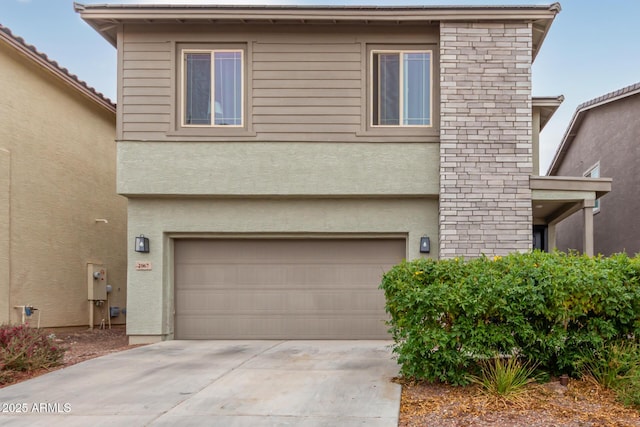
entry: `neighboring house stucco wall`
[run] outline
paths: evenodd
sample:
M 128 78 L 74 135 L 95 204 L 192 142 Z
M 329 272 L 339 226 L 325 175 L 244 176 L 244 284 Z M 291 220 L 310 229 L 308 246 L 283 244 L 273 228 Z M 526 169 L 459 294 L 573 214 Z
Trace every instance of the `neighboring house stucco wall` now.
M 129 202 L 129 241 L 133 241 L 136 235 L 143 234 L 151 239 L 151 252 L 146 254 L 130 252 L 131 266 L 138 262 L 151 262 L 152 271 L 137 271 L 132 268 L 129 272 L 129 307 L 145 308 L 129 311 L 127 333 L 132 335 L 160 337 L 173 335 L 173 261 L 172 238 L 189 236 L 238 238 L 259 237 L 350 237 L 359 236 L 374 237 L 395 236 L 407 238 L 407 258 L 412 259 L 420 257 L 419 248 L 420 237 L 424 235 L 437 236 L 438 202 L 434 199 L 369 198 L 331 199 L 296 198 L 274 199 L 145 199 L 131 198 Z M 431 256 L 438 257 L 437 248 L 434 244 Z
M 0 104 L 0 253 L 0 322 L 20 322 L 20 312 L 13 306 L 31 304 L 40 310 L 41 326 L 75 326 L 88 325 L 87 262 L 104 263 L 108 269 L 108 281 L 113 287 L 110 304 L 124 308 L 126 300 L 126 198 L 116 195 L 115 115 L 62 81 L 48 70 L 19 54 L 12 48 L 0 42 L 0 92 L 2 96 Z M 96 308 L 95 323 L 108 317 L 106 305 L 103 312 Z M 123 323 L 126 319 L 121 315 L 111 320 L 115 323 Z M 107 219 L 108 223 L 96 222 L 95 219 Z M 31 320 L 37 322 L 37 313 Z
M 594 251 L 605 255 L 625 251 L 632 256 L 640 251 L 640 223 L 637 219 L 640 208 L 640 175 L 638 169 L 640 162 L 640 122 L 638 118 L 640 111 L 640 95 L 637 94 L 593 108 L 584 113 L 585 117 L 558 170 L 556 175 L 581 176 L 599 162 L 601 176 L 611 177 L 613 181 L 612 191 L 600 200 L 600 212 L 594 215 Z M 583 251 L 581 232 L 583 225 L 583 216 L 578 212 L 557 225 L 557 247 L 562 250 L 573 249 Z
M 0 323 L 8 322 L 11 311 L 10 298 L 10 259 L 9 255 L 10 241 L 10 151 L 0 147 Z
M 458 256 L 502 255 L 510 252 L 531 250 L 532 245 L 531 233 L 532 211 L 529 178 L 533 171 L 532 146 L 531 67 L 532 44 L 530 24 L 478 23 L 447 23 L 440 25 L 441 110 L 440 179 L 440 257 L 447 258 Z

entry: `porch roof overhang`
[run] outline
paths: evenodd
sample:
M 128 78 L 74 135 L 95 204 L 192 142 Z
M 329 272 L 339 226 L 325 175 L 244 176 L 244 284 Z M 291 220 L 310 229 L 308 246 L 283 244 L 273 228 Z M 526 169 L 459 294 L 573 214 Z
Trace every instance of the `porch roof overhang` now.
M 91 26 L 114 46 L 116 46 L 117 32 L 122 24 L 194 24 L 330 24 L 433 24 L 445 21 L 467 21 L 471 22 L 496 21 L 523 21 L 532 23 L 532 57 L 534 60 L 555 17 L 561 10 L 560 4 L 515 6 L 340 6 L 244 5 L 240 6 L 224 5 L 163 5 L 135 4 L 119 5 L 107 4 L 85 5 L 74 2 L 74 9 Z
M 530 176 L 530 188 L 532 192 L 532 200 L 534 221 L 538 220 L 548 224 L 556 224 L 581 209 L 592 206 L 593 202 L 611 191 L 612 185 L 612 178 L 604 178 L 568 177 L 550 176 Z
M 532 98 L 532 107 L 534 111 L 537 110 L 540 112 L 540 131 L 544 128 L 549 121 L 563 102 L 565 98 L 562 94 L 558 96 L 546 96 L 542 97 L 538 96 Z

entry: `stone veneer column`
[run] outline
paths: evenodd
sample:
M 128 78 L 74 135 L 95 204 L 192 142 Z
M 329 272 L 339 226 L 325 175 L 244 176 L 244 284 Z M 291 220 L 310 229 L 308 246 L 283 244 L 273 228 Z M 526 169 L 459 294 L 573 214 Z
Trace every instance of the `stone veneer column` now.
M 529 23 L 462 23 L 448 22 L 440 24 L 440 62 L 441 110 L 439 240 L 441 258 L 502 255 L 515 251 L 526 251 L 532 248 L 532 213 L 529 177 L 532 173 L 532 125 L 531 80 L 532 30 Z

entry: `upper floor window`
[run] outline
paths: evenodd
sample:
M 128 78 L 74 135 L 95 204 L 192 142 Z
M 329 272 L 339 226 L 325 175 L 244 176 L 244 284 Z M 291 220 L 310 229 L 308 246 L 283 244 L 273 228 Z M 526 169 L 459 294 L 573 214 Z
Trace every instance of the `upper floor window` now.
M 372 57 L 372 102 L 372 126 L 432 126 L 432 52 L 428 50 L 372 50 Z
M 587 171 L 584 175 L 585 177 L 592 178 L 600 178 L 600 163 L 598 162 Z M 600 200 L 596 198 L 593 210 L 594 213 L 598 213 L 600 210 Z
M 214 127 L 225 126 L 240 127 L 244 125 L 244 107 L 243 103 L 244 93 L 244 54 L 242 49 L 217 49 L 213 50 L 191 49 L 186 49 L 182 51 L 183 76 L 182 117 L 183 126 L 203 126 Z

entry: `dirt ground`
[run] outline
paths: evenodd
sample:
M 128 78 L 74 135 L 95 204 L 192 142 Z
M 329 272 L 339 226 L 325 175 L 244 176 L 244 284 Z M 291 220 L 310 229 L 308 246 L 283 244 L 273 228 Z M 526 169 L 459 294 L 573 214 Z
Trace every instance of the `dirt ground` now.
M 47 332 L 55 335 L 54 341 L 66 348 L 63 364 L 69 366 L 86 360 L 135 347 L 136 346 L 129 346 L 124 325 L 118 325 L 108 329 L 100 329 L 96 328 L 92 330 L 85 328 L 75 328 L 55 329 L 47 330 Z
M 404 427 L 467 427 L 507 426 L 516 427 L 605 427 L 640 427 L 640 415 L 638 411 L 626 408 L 616 402 L 613 393 L 590 382 L 571 380 L 566 388 L 555 381 L 539 385 L 531 385 L 525 396 L 514 402 L 498 401 L 485 395 L 476 387 L 453 387 L 439 384 L 411 383 L 400 382 L 403 386 L 399 426 Z M 104 330 L 80 328 L 51 329 L 46 332 L 54 335 L 54 341 L 67 348 L 62 365 L 56 370 L 93 358 L 136 347 L 129 346 L 123 325 Z M 43 371 L 19 375 L 13 383 L 19 382 L 49 372 Z

